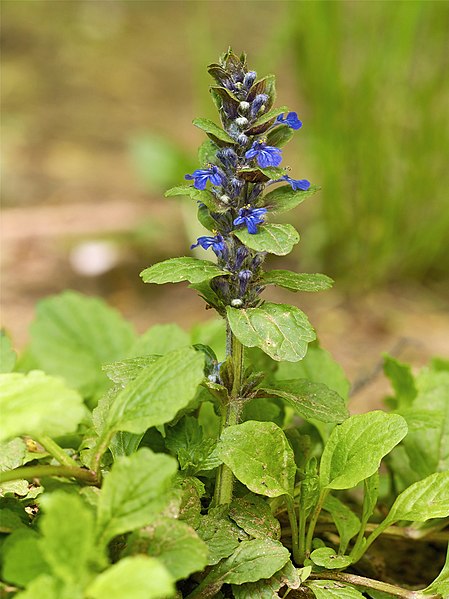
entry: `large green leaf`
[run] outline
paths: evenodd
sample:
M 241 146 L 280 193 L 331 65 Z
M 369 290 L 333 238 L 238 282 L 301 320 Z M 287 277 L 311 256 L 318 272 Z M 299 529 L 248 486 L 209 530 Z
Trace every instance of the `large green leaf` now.
M 38 435 L 59 436 L 75 431 L 85 412 L 81 396 L 75 390 L 68 388 L 62 379 L 48 375 L 39 371 L 33 371 L 27 374 L 17 373 L 4 374 L 0 376 L 0 411 L 2 418 L 2 426 L 0 430 L 0 441 L 23 435 Z
M 2 546 L 2 578 L 9 583 L 25 587 L 33 580 L 42 574 L 49 574 L 50 570 L 48 565 L 43 556 L 39 544 L 39 535 L 33 530 L 29 528 L 22 528 L 9 535 L 5 540 Z
M 316 580 L 314 581 L 306 582 L 306 584 L 313 592 L 316 598 L 317 599 L 364 599 L 363 594 L 353 587 L 344 585 L 342 583 L 329 580 Z
M 394 358 L 388 355 L 384 355 L 384 373 L 390 380 L 396 395 L 395 399 L 396 407 L 399 408 L 405 408 L 410 407 L 417 394 L 417 392 L 411 367 L 398 361 Z
M 301 569 L 295 568 L 289 559 L 284 567 L 268 579 L 263 579 L 253 583 L 245 583 L 241 585 L 231 585 L 235 599 L 279 599 L 278 591 L 285 585 L 290 589 L 298 589 L 302 583 L 309 575 L 311 570 L 310 566 Z
M 321 383 L 315 383 L 305 379 L 296 379 L 292 380 L 287 380 L 277 381 L 275 386 L 268 388 L 261 388 L 257 390 L 258 396 L 275 397 L 279 397 L 283 399 L 302 417 L 307 420 L 314 419 L 324 422 L 339 423 L 344 421 L 349 415 L 344 399 L 339 396 L 336 392 Z
M 200 537 L 206 544 L 209 550 L 208 565 L 214 565 L 224 558 L 230 556 L 239 545 L 240 530 L 230 519 L 217 512 L 217 510 L 211 509 L 207 515 L 201 516 L 199 524 L 197 528 L 197 532 Z
M 235 144 L 236 142 L 220 127 L 208 119 L 202 118 L 197 118 L 193 120 L 193 124 L 197 127 L 203 130 L 208 136 L 211 140 L 219 145 Z
M 150 524 L 167 504 L 170 498 L 170 491 L 173 478 L 177 470 L 176 460 L 164 454 L 156 454 L 147 448 L 140 448 L 133 456 L 119 458 L 105 479 L 98 503 L 97 536 L 104 545 L 115 536 Z
M 212 262 L 189 257 L 181 257 L 179 258 L 172 258 L 156 264 L 142 271 L 140 275 L 145 283 L 153 283 L 158 284 L 171 283 L 175 283 L 183 281 L 188 281 L 191 283 L 198 283 L 209 280 L 217 276 L 230 274 L 220 269 Z
M 296 207 L 306 199 L 320 190 L 320 187 L 312 184 L 309 189 L 304 191 L 300 190 L 294 191 L 290 185 L 283 185 L 266 194 L 264 198 L 264 204 L 271 212 L 276 214 L 286 212 Z
M 228 427 L 223 431 L 217 448 L 219 456 L 239 480 L 255 493 L 270 497 L 274 497 L 286 494 L 292 494 L 296 470 L 293 452 L 283 431 L 276 424 L 268 422 L 248 421 L 241 424 Z
M 392 523 L 402 520 L 408 520 L 418 522 L 424 522 L 432 518 L 443 518 L 449 516 L 449 471 L 433 474 L 413 484 L 404 491 L 397 497 L 390 510 L 385 522 Z
M 135 334 L 131 325 L 124 320 L 119 313 L 109 307 L 100 299 L 89 297 L 71 291 L 67 291 L 61 294 L 42 301 L 38 305 L 36 318 L 30 328 L 31 340 L 30 349 L 39 368 L 48 373 L 64 377 L 72 387 L 79 389 L 83 394 L 90 395 L 102 390 L 108 385 L 108 380 L 101 368 L 102 364 L 125 358 L 135 339 Z
M 202 571 L 208 563 L 208 548 L 206 544 L 197 534 L 194 529 L 183 522 L 175 519 L 162 518 L 144 529 L 136 538 L 134 543 L 130 541 L 130 547 L 131 551 L 137 550 L 141 553 L 145 552 L 148 556 L 157 558 L 166 568 L 175 581 L 188 577 L 192 572 Z
M 86 599 L 133 599 L 165 599 L 174 595 L 175 591 L 174 580 L 161 562 L 154 558 L 140 555 L 122 559 L 102 573 L 90 584 L 86 591 Z
M 299 291 L 314 292 L 325 290 L 333 286 L 333 280 L 325 275 L 321 274 L 300 274 L 285 270 L 271 270 L 263 274 L 262 280 L 264 285 L 274 285 L 288 289 L 295 292 Z
M 94 543 L 94 517 L 92 512 L 78 495 L 71 494 L 60 491 L 48 495 L 44 495 L 41 501 L 44 508 L 44 514 L 39 522 L 42 538 L 40 542 L 40 549 L 47 562 L 56 576 L 68 584 L 88 582 L 90 566 L 98 559 L 99 550 Z
M 333 430 L 326 444 L 322 455 L 320 467 L 320 483 L 323 488 L 344 489 L 355 487 L 359 482 L 374 474 L 378 469 L 382 458 L 387 454 L 403 439 L 407 432 L 407 426 L 405 421 L 401 416 L 394 414 L 389 414 L 379 411 L 375 411 L 364 414 L 353 416 Z
M 218 590 L 225 583 L 237 584 L 237 585 L 249 582 L 255 582 L 263 578 L 269 578 L 283 567 L 288 561 L 290 556 L 289 552 L 280 542 L 269 539 L 253 539 L 255 540 L 242 541 L 232 555 L 215 566 L 204 580 L 201 586 L 206 587 L 212 585 Z
M 198 386 L 204 378 L 204 355 L 191 348 L 186 348 L 169 352 L 147 367 L 117 395 L 113 402 L 107 417 L 106 428 L 111 431 L 126 431 L 138 434 L 145 432 L 148 428 L 168 422 L 174 418 L 178 411 L 187 406 L 195 396 Z
M 243 243 L 248 247 L 254 250 L 262 252 L 268 252 L 277 255 L 285 255 L 291 252 L 294 245 L 299 242 L 299 235 L 292 225 L 286 224 L 280 224 L 268 223 L 261 226 L 256 234 L 250 234 L 247 229 L 236 230 L 234 233 L 239 239 Z
M 281 536 L 281 530 L 279 521 L 273 514 L 267 501 L 256 495 L 248 495 L 234 499 L 230 507 L 229 516 L 233 520 L 248 534 L 255 538 L 264 538 L 268 537 L 278 541 Z
M 61 591 L 61 582 L 55 578 L 47 574 L 42 574 L 33 580 L 26 590 L 15 595 L 14 594 L 14 599 L 70 599 L 67 597 L 62 598 L 60 591 Z M 73 597 L 73 599 L 78 599 L 78 597 Z
M 227 311 L 229 323 L 233 333 L 246 347 L 258 347 L 276 361 L 284 360 L 294 362 L 302 359 L 307 351 L 307 345 L 317 337 L 306 316 L 299 308 L 283 304 L 278 304 L 266 302 L 260 308 L 236 309 L 228 306 Z

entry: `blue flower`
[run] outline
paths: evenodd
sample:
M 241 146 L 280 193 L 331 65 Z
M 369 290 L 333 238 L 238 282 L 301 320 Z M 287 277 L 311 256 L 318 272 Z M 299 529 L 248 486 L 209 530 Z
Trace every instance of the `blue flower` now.
M 232 222 L 236 226 L 245 225 L 247 229 L 250 234 L 256 234 L 258 230 L 257 225 L 264 222 L 264 216 L 268 210 L 265 208 L 256 208 L 244 207 L 239 210 L 239 216 Z
M 220 257 L 226 252 L 227 248 L 222 235 L 219 234 L 213 237 L 211 236 L 202 236 L 197 239 L 197 243 L 191 245 L 191 249 L 200 246 L 206 250 L 211 247 L 215 254 Z
M 255 141 L 250 149 L 245 153 L 245 158 L 250 159 L 257 158 L 258 165 L 263 168 L 274 166 L 279 166 L 282 160 L 281 154 L 282 150 L 273 146 L 268 146 L 265 142 L 259 141 Z
M 289 112 L 285 118 L 284 118 L 282 114 L 277 117 L 276 122 L 278 124 L 285 124 L 292 129 L 297 130 L 301 128 L 302 126 L 302 122 L 300 121 L 296 112 Z
M 210 167 L 206 169 L 198 169 L 194 171 L 192 175 L 188 174 L 184 176 L 186 180 L 194 180 L 194 187 L 199 190 L 204 190 L 206 187 L 207 181 L 210 180 L 212 184 L 218 186 L 224 184 L 224 179 L 222 171 L 218 167 L 214 165 L 210 165 Z
M 300 180 L 296 180 L 292 178 L 287 175 L 283 175 L 280 179 L 274 182 L 286 181 L 289 183 L 294 191 L 302 190 L 304 191 L 309 189 L 311 185 L 309 181 L 305 179 Z

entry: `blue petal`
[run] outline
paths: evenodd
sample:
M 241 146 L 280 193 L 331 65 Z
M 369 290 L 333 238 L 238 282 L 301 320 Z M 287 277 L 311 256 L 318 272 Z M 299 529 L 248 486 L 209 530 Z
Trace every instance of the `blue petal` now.
M 248 233 L 252 234 L 256 234 L 258 231 L 256 222 L 250 217 L 249 216 L 246 220 L 247 230 L 248 228 Z
M 203 190 L 205 189 L 207 184 L 207 180 L 208 180 L 206 176 L 203 176 L 195 178 L 194 187 L 199 190 Z

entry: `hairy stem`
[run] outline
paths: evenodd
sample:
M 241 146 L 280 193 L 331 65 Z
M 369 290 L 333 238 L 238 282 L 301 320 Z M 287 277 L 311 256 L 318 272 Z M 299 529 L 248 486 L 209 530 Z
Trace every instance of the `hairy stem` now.
M 299 537 L 297 517 L 293 499 L 290 495 L 284 495 L 285 500 L 287 508 L 290 525 L 292 532 L 292 551 L 294 560 L 297 564 L 301 564 L 300 563 L 301 556 L 300 556 L 298 543 Z
M 384 582 L 346 573 L 324 571 L 319 573 L 313 573 L 309 576 L 311 580 L 330 580 L 342 583 L 346 583 L 366 589 L 370 589 L 382 592 L 394 597 L 405 599 L 442 599 L 441 594 L 425 594 L 421 591 L 414 591 L 401 588 Z
M 35 440 L 45 449 L 62 465 L 70 467 L 78 467 L 77 462 L 66 453 L 63 448 L 62 448 L 48 436 L 34 436 Z
M 93 471 L 78 467 L 66 466 L 36 465 L 38 466 L 29 466 L 17 468 L 16 469 L 0 473 L 0 484 L 6 482 L 23 479 L 30 480 L 37 478 L 50 477 L 57 476 L 67 478 L 75 478 L 87 484 L 94 485 L 98 484 L 97 476 Z
M 243 367 L 243 356 L 244 350 L 243 346 L 240 342 L 233 334 L 228 325 L 227 340 L 227 352 L 230 352 L 233 377 L 233 382 L 229 400 L 222 410 L 220 433 L 226 428 L 233 425 L 238 424 L 240 415 L 241 407 L 239 397 L 242 385 Z M 217 474 L 214 498 L 214 504 L 218 506 L 232 502 L 233 486 L 233 482 L 234 478 L 231 470 L 227 465 L 223 464 L 218 469 Z
M 306 541 L 306 549 L 305 554 L 307 558 L 310 555 L 313 538 L 313 536 L 318 519 L 320 513 L 324 502 L 329 492 L 329 489 L 322 489 L 317 503 L 311 517 L 307 534 Z

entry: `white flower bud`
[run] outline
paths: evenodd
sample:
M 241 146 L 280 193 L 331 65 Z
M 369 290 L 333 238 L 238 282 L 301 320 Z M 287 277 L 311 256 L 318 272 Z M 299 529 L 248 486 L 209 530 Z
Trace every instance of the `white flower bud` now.
M 224 194 L 220 196 L 220 201 L 225 204 L 228 204 L 230 200 L 230 198 L 225 194 Z
M 239 111 L 242 113 L 246 113 L 249 109 L 250 107 L 250 103 L 246 101 L 242 101 L 239 105 Z
M 248 119 L 245 117 L 237 117 L 239 118 L 235 119 L 235 123 L 241 128 L 246 126 L 248 123 Z
M 237 298 L 238 299 L 235 299 L 231 300 L 231 306 L 237 308 L 242 306 L 243 305 L 243 301 L 242 300 Z

